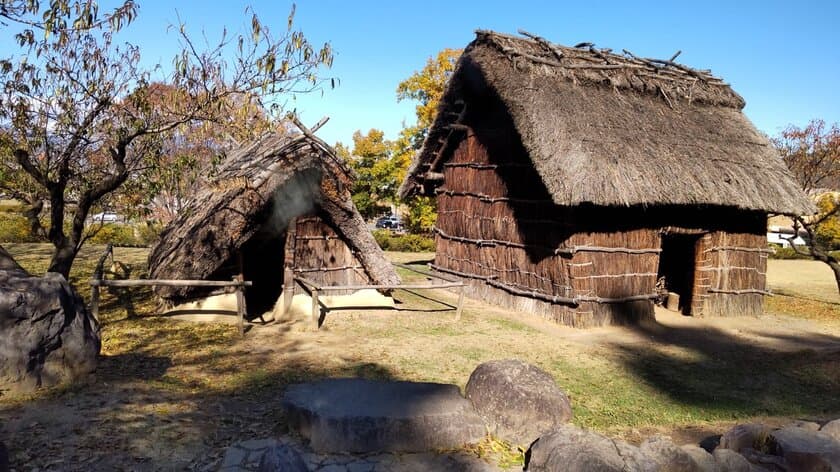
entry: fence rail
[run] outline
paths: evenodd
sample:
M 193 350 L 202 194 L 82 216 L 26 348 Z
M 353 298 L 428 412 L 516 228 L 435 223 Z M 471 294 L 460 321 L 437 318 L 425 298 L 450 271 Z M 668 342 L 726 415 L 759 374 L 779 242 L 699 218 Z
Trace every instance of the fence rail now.
M 298 270 L 292 279 L 305 289 L 312 297 L 312 307 L 307 319 L 309 323 L 317 328 L 320 324 L 322 309 L 322 304 L 319 297 L 325 292 L 347 290 L 375 289 L 380 290 L 424 290 L 454 288 L 458 288 L 458 300 L 455 310 L 455 321 L 460 321 L 464 300 L 464 282 L 422 270 L 403 264 L 394 263 L 395 266 L 435 279 L 441 280 L 443 282 L 421 283 L 363 285 L 356 284 L 344 285 L 322 285 L 300 274 Z M 283 296 L 290 300 L 294 292 Z M 323 312 L 329 311 L 329 307 L 323 304 Z M 288 308 L 288 304 L 284 304 L 284 314 Z

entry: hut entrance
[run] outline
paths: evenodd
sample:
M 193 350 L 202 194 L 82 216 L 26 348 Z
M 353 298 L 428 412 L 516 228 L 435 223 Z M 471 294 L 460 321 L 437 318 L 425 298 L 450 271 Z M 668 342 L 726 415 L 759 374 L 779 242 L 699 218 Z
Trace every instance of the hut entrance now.
M 679 294 L 679 309 L 683 315 L 691 315 L 691 307 L 695 277 L 695 259 L 700 235 L 686 234 L 663 234 L 659 262 L 657 279 L 664 278 L 666 290 Z
M 256 317 L 268 311 L 272 310 L 282 291 L 284 260 L 284 251 L 286 236 L 286 232 L 279 234 L 271 234 L 259 233 L 246 242 L 240 249 L 241 253 L 242 272 L 245 280 L 252 281 L 253 285 L 245 291 L 247 311 L 250 318 Z

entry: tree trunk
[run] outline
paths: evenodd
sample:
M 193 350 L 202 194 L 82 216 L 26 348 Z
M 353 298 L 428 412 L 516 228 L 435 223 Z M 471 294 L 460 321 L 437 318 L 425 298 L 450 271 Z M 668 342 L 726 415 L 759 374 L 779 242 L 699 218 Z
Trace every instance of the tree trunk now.
M 44 205 L 43 199 L 35 197 L 27 200 L 28 207 L 24 210 L 23 214 L 29 223 L 30 227 L 30 234 L 34 240 L 43 240 L 47 239 L 47 234 L 40 221 L 39 217 L 43 209 Z
M 69 279 L 69 273 L 78 252 L 74 244 L 65 239 L 64 243 L 60 245 L 55 245 L 55 249 L 48 269 L 49 272 L 55 272 L 61 274 L 67 279 Z
M 840 264 L 836 261 L 826 261 L 826 264 L 832 269 L 835 279 L 836 284 L 838 289 L 838 293 L 840 293 Z

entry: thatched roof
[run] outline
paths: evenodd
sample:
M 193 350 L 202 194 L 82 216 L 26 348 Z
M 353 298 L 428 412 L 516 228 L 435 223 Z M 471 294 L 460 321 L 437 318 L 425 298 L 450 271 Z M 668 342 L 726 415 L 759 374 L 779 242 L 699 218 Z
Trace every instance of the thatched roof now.
M 610 206 L 657 205 L 716 205 L 785 214 L 806 214 L 815 210 L 766 138 L 740 111 L 746 102 L 725 83 L 707 71 L 700 71 L 673 62 L 639 58 L 626 51 L 621 55 L 587 45 L 580 47 L 560 47 L 538 37 L 522 38 L 478 30 L 476 39 L 466 47 L 448 84 L 435 121 L 404 182 L 401 194 L 429 191 L 440 172 L 450 138 L 463 132 L 457 121 L 469 115 L 470 103 L 498 99 L 507 111 L 523 145 L 556 205 L 592 204 Z
M 283 232 L 292 218 L 318 210 L 357 254 L 366 272 L 378 284 L 393 284 L 400 281 L 350 199 L 351 171 L 328 145 L 304 128 L 306 134 L 270 135 L 230 153 L 220 165 L 216 177 L 207 185 L 200 189 L 190 203 L 164 231 L 149 257 L 150 276 L 157 279 L 207 279 L 233 258 L 244 243 L 268 225 L 273 225 L 273 231 Z M 179 288 L 162 288 L 157 291 L 160 296 L 171 299 L 187 299 L 195 291 Z

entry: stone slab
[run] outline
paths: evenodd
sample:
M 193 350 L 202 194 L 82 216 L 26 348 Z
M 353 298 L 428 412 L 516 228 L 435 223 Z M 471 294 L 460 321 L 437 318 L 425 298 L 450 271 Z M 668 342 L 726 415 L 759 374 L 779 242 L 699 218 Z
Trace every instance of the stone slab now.
M 453 448 L 479 441 L 485 434 L 487 428 L 469 401 L 462 397 L 457 386 L 433 383 L 391 382 L 349 378 L 324 380 L 318 382 L 294 385 L 288 388 L 283 398 L 290 426 L 310 442 L 310 447 L 317 452 L 348 452 L 359 453 L 383 451 L 398 452 L 417 452 Z

